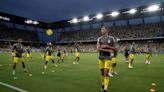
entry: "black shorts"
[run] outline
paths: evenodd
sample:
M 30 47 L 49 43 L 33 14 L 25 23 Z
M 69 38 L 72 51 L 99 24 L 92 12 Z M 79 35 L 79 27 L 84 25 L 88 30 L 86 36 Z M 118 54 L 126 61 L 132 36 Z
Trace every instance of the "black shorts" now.
M 127 54 L 123 55 L 127 58 L 128 58 L 129 54 Z
M 61 53 L 58 53 L 57 56 L 60 57 L 61 57 Z

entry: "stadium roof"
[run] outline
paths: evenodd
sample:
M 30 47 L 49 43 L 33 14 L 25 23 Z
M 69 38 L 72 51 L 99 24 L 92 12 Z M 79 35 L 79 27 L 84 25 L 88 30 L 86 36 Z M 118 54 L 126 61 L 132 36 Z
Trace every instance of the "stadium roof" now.
M 35 26 L 47 28 L 47 26 L 53 26 L 53 28 L 60 28 L 72 26 L 73 25 L 69 22 L 71 21 L 72 23 L 72 18 L 78 18 L 74 21 L 83 21 L 80 24 L 94 23 L 98 21 L 94 19 L 94 15 L 95 16 L 99 13 L 103 15 L 105 17 L 100 21 L 97 22 L 101 22 L 125 19 L 136 18 L 141 17 L 158 15 L 163 14 L 163 8 L 162 8 L 162 12 L 150 13 L 145 13 L 145 9 L 150 5 L 156 4 L 156 0 L 126 0 L 126 2 L 121 0 L 108 1 L 102 0 L 96 2 L 92 0 L 87 1 L 87 0 L 83 1 L 69 0 L 69 2 L 66 2 L 62 0 L 53 0 L 55 1 L 49 0 L 43 1 L 33 0 L 23 1 L 17 0 L 13 1 L 7 0 L 1 0 L 0 7 L 0 14 L 1 20 L 3 16 L 4 17 L 11 18 L 10 22 L 22 24 L 29 24 L 33 26 Z M 131 8 L 133 13 L 137 8 L 137 13 L 131 16 L 129 16 L 126 12 L 130 10 Z M 116 16 L 118 12 L 119 16 L 115 18 L 110 18 L 110 16 Z M 143 6 L 137 7 L 137 6 L 145 4 L 146 3 L 147 6 Z M 92 17 L 91 21 L 88 21 L 90 17 Z M 163 7 L 164 3 L 159 6 Z M 112 13 L 114 12 L 112 11 L 118 11 L 116 12 Z M 126 7 L 127 8 L 122 8 L 122 7 Z M 145 2 L 147 1 L 149 1 L 150 2 Z M 85 19 L 84 21 L 82 20 Z M 49 22 L 52 21 L 54 22 Z
M 111 10 L 117 10 L 125 8 L 132 8 L 137 6 L 153 4 L 153 3 L 157 3 L 158 0 L 0 0 L 0 12 L 8 13 L 11 14 L 23 17 L 29 18 L 46 22 L 53 22 L 62 20 L 79 16 L 84 16 L 90 14 L 102 12 L 105 12 Z

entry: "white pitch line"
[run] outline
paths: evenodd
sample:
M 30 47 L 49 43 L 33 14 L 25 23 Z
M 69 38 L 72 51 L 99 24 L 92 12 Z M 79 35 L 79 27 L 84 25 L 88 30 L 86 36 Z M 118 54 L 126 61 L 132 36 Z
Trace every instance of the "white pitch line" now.
M 28 92 L 28 91 L 18 88 L 14 86 L 10 85 L 6 83 L 0 82 L 0 85 L 6 86 L 6 87 L 10 88 L 19 92 Z

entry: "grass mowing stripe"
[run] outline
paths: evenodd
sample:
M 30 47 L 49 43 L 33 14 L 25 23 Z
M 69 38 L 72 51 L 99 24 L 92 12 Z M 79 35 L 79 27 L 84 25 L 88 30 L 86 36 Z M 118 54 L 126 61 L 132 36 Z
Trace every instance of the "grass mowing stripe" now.
M 14 86 L 8 84 L 3 82 L 0 82 L 0 85 L 2 85 L 6 87 L 10 88 L 19 92 L 29 92 L 27 91 Z

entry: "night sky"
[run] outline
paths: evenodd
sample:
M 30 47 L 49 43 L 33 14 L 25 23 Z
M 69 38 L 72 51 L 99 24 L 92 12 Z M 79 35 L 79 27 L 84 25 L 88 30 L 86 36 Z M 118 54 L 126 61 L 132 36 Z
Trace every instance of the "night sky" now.
M 99 13 L 103 12 L 110 11 L 118 10 L 124 8 L 131 8 L 136 7 L 142 5 L 148 5 L 156 3 L 158 3 L 159 0 L 0 0 L 0 11 L 3 12 L 20 16 L 42 21 L 46 22 L 50 22 L 59 21 L 64 19 L 76 17 L 81 16 L 83 16 L 94 13 Z

